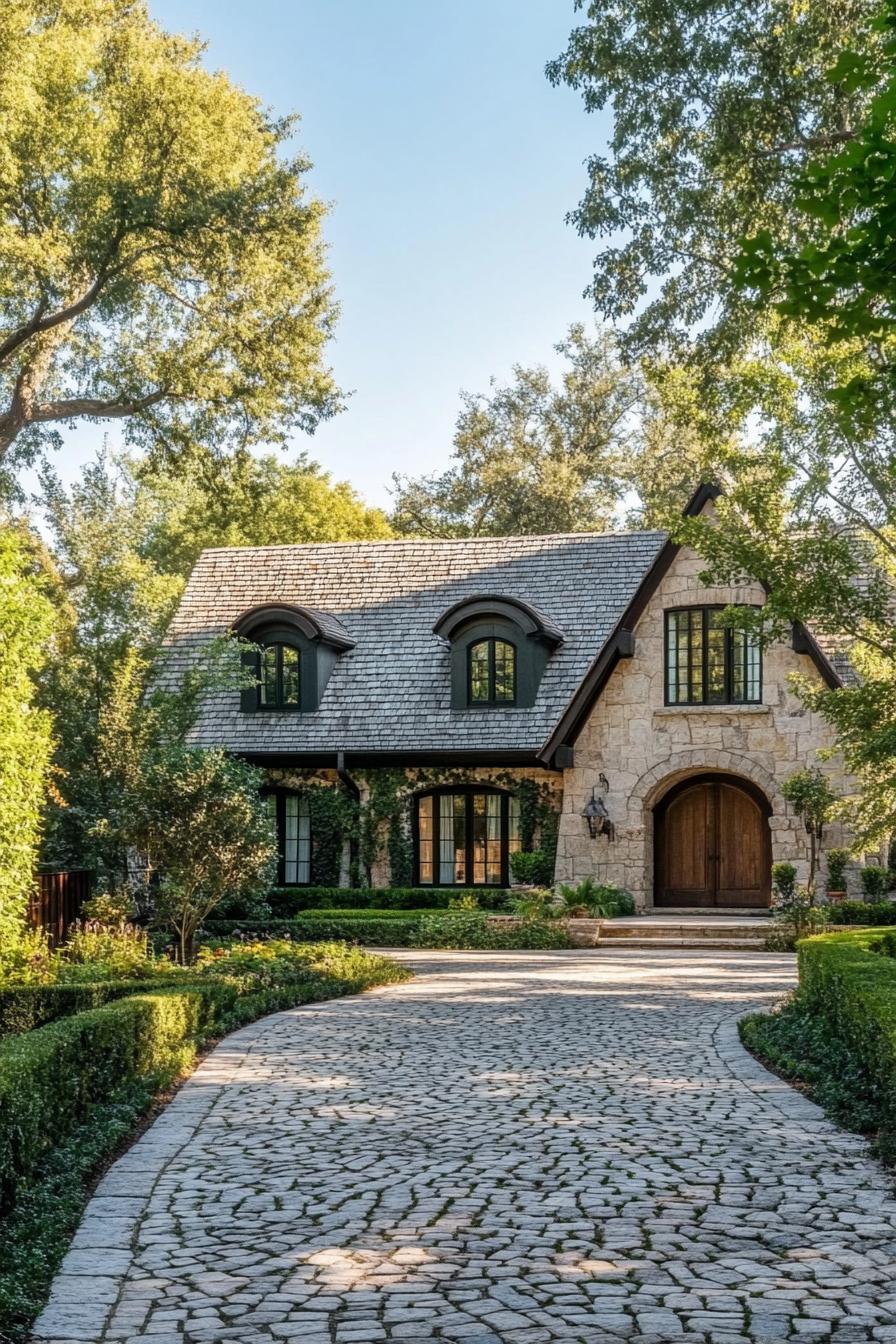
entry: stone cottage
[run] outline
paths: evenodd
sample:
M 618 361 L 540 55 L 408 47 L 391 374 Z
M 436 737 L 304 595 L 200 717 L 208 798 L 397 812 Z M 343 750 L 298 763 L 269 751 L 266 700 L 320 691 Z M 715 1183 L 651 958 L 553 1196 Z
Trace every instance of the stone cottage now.
M 513 852 L 540 849 L 556 854 L 555 881 L 611 880 L 632 892 L 640 908 L 748 909 L 768 906 L 772 862 L 794 860 L 806 875 L 806 834 L 781 797 L 781 781 L 832 744 L 824 721 L 804 707 L 789 684 L 793 672 L 839 687 L 837 667 L 803 626 L 787 642 L 762 648 L 752 635 L 719 624 L 718 612 L 730 603 L 762 607 L 765 593 L 757 583 L 734 588 L 702 585 L 700 558 L 659 531 L 210 549 L 199 558 L 170 631 L 172 674 L 192 660 L 203 643 L 228 632 L 243 639 L 244 688 L 208 695 L 194 734 L 195 744 L 224 747 L 265 769 L 269 804 L 279 829 L 280 883 L 495 887 L 509 883 Z M 704 485 L 687 506 L 690 517 L 712 509 L 718 489 Z M 823 763 L 838 788 L 844 787 L 836 759 Z

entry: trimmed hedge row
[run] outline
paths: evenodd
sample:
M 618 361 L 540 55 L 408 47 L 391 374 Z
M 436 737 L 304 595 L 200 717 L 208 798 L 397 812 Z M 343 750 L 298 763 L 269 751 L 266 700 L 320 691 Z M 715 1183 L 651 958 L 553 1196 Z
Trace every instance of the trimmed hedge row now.
M 850 900 L 829 907 L 832 921 L 838 924 L 867 926 L 896 925 L 896 902 L 887 901 L 870 903 L 857 900 Z
M 343 949 L 344 974 L 309 969 L 288 982 L 252 990 L 231 979 L 209 975 L 170 988 L 160 987 L 144 991 L 132 982 L 130 996 L 66 1017 L 0 1042 L 0 1212 L 11 1208 L 20 1185 L 32 1175 L 40 1159 L 74 1127 L 88 1117 L 92 1107 L 109 1099 L 131 1080 L 150 1079 L 156 1087 L 165 1085 L 188 1065 L 199 1043 L 268 1013 L 353 992 L 375 985 L 408 978 L 407 970 L 382 958 L 368 957 Z
M 12 1206 L 18 1186 L 30 1176 L 41 1157 L 75 1125 L 86 1119 L 91 1106 L 111 1096 L 124 1082 L 156 1074 L 160 1083 L 170 1080 L 185 1062 L 184 1049 L 210 1028 L 214 1015 L 210 1000 L 199 991 L 134 995 L 103 1007 L 77 1013 L 26 1034 L 12 1037 L 0 1047 L 0 1212 Z
M 232 938 L 241 935 L 260 938 L 289 938 L 295 942 L 346 941 L 368 946 L 411 947 L 420 923 L 420 916 L 371 918 L 365 917 L 330 917 L 325 911 L 324 914 L 292 919 L 230 920 L 207 920 L 203 926 L 204 933 L 213 937 Z
M 798 946 L 800 999 L 812 1012 L 822 1016 L 834 1034 L 844 1041 L 859 1063 L 872 1091 L 880 1125 L 878 1147 L 884 1159 L 896 1162 L 896 957 L 887 953 L 894 940 L 888 928 L 822 935 L 801 941 Z
M 52 1021 L 100 1006 L 138 991 L 141 986 L 132 981 L 68 984 L 0 986 L 0 1037 L 34 1030 Z
M 414 909 L 446 909 L 450 903 L 466 895 L 475 896 L 481 908 L 491 910 L 505 910 L 511 898 L 509 891 L 489 888 L 462 889 L 458 888 L 357 888 L 291 887 L 271 889 L 267 897 L 273 916 L 282 918 L 289 917 L 300 911 L 318 908 L 361 909 L 370 908 L 403 910 Z

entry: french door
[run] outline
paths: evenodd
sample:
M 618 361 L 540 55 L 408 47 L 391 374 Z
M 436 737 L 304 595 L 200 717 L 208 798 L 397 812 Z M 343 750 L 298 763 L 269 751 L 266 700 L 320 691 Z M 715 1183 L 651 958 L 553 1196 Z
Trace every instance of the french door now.
M 443 788 L 420 796 L 416 801 L 414 835 L 417 885 L 473 887 L 478 886 L 507 886 L 509 879 L 509 854 L 519 847 L 519 802 L 508 794 L 474 787 Z

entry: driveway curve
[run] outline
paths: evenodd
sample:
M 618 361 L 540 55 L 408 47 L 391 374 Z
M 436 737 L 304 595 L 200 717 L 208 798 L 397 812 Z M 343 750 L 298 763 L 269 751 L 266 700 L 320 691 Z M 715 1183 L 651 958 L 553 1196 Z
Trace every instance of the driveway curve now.
M 734 1344 L 763 1340 L 896 1341 L 896 1199 L 890 1182 L 861 1139 L 838 1130 L 810 1103 L 757 1065 L 737 1042 L 736 1018 L 775 1001 L 793 982 L 793 958 L 770 953 L 608 950 L 592 952 L 404 955 L 418 973 L 410 984 L 270 1016 L 229 1037 L 207 1058 L 152 1127 L 107 1174 L 87 1212 L 35 1334 L 36 1340 L 184 1344 L 231 1340 L 244 1344 L 372 1344 L 379 1341 L 473 1344 L 599 1344 L 624 1339 L 653 1344 Z

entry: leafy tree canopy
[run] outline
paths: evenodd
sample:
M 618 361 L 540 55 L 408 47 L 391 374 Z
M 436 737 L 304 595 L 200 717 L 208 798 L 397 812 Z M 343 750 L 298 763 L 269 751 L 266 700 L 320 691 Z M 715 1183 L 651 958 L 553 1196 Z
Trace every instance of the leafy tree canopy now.
M 147 555 L 161 571 L 186 577 L 204 547 L 386 539 L 394 535 L 384 512 L 365 503 L 347 482 L 333 482 L 328 474 L 302 454 L 292 464 L 270 453 L 261 457 L 240 451 L 224 462 L 205 450 L 193 453 L 187 470 L 176 476 L 139 463 L 126 464 L 135 495 L 155 518 L 147 518 L 145 545 Z
M 830 74 L 831 81 L 870 91 L 869 109 L 851 140 L 837 153 L 812 161 L 797 183 L 798 207 L 819 225 L 816 236 L 799 248 L 765 228 L 750 236 L 738 260 L 737 273 L 740 283 L 791 323 L 812 324 L 828 346 L 847 360 L 847 378 L 831 382 L 827 393 L 845 433 L 863 438 L 894 422 L 896 408 L 896 277 L 893 266 L 894 228 L 896 212 L 896 4 L 884 9 L 874 28 L 881 34 L 881 49 L 872 60 L 866 51 L 845 50 Z
M 621 366 L 612 336 L 604 332 L 591 339 L 578 324 L 556 348 L 566 362 L 557 387 L 546 368 L 515 366 L 513 383 L 500 387 L 494 380 L 489 395 L 462 394 L 463 405 L 455 430 L 453 464 L 444 474 L 414 478 L 395 476 L 394 526 L 403 533 L 439 537 L 528 534 L 603 529 L 611 524 L 630 466 L 628 455 L 638 432 L 638 412 L 644 410 L 644 390 L 638 374 Z
M 581 90 L 588 111 L 609 107 L 613 121 L 608 150 L 589 159 L 587 192 L 570 219 L 584 236 L 607 240 L 597 257 L 591 290 L 598 312 L 613 320 L 636 314 L 629 335 L 635 349 L 668 352 L 684 348 L 698 325 L 710 351 L 735 349 L 750 340 L 756 319 L 734 281 L 735 261 L 742 237 L 760 227 L 796 246 L 814 235 L 817 221 L 795 206 L 794 181 L 809 154 L 850 141 L 867 100 L 867 89 L 840 67 L 841 78 L 827 77 L 845 45 L 861 46 L 870 65 L 877 59 L 877 39 L 871 28 L 877 0 L 840 0 L 796 5 L 784 0 L 735 5 L 702 0 L 576 0 L 584 15 L 564 53 L 547 66 L 550 80 Z
M 273 456 L 258 459 L 241 452 L 224 461 L 194 450 L 175 476 L 126 457 L 116 462 L 104 458 L 85 469 L 79 481 L 66 490 L 52 473 L 45 474 L 43 504 L 50 540 L 42 556 L 63 619 L 58 656 L 40 673 L 41 698 L 57 723 L 58 804 L 50 804 L 45 850 L 51 862 L 92 867 L 111 883 L 121 882 L 126 868 L 127 812 L 142 764 L 154 743 L 183 740 L 203 684 L 227 676 L 227 660 L 215 650 L 196 680 L 178 696 L 147 698 L 146 691 L 160 643 L 194 561 L 205 546 L 356 539 L 391 536 L 384 514 L 363 504 L 353 491 L 302 458 L 292 465 Z
M 306 159 L 284 156 L 295 120 L 275 118 L 223 75 L 202 68 L 200 43 L 165 33 L 149 19 L 144 0 L 4 0 L 0 39 L 0 461 L 7 471 L 57 439 L 54 428 L 87 419 L 124 419 L 126 441 L 175 454 L 194 441 L 219 449 L 256 442 L 279 443 L 295 428 L 309 430 L 338 407 L 338 394 L 321 357 L 335 316 L 320 234 L 323 206 L 305 194 Z
M 833 692 L 806 684 L 803 698 L 831 721 L 847 763 L 863 788 L 850 820 L 870 845 L 896 830 L 896 476 L 894 472 L 894 381 L 893 282 L 886 265 L 896 194 L 892 142 L 896 121 L 896 50 L 892 7 L 880 24 L 886 68 L 881 80 L 878 54 L 873 61 L 876 92 L 846 147 L 815 159 L 796 182 L 797 205 L 822 228 L 810 243 L 794 244 L 789 234 L 762 230 L 743 245 L 738 264 L 745 295 L 770 338 L 754 359 L 729 369 L 716 390 L 732 420 L 741 422 L 724 455 L 729 490 L 719 505 L 720 526 L 691 525 L 681 530 L 704 552 L 716 576 L 735 578 L 748 574 L 765 582 L 770 594 L 762 618 L 768 634 L 781 633 L 794 618 L 811 622 L 828 642 L 845 648 L 861 682 Z M 834 80 L 868 80 L 867 50 L 842 54 L 832 74 Z

